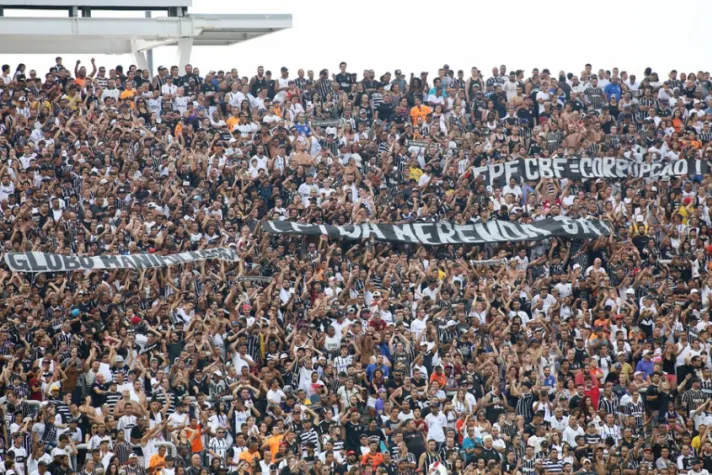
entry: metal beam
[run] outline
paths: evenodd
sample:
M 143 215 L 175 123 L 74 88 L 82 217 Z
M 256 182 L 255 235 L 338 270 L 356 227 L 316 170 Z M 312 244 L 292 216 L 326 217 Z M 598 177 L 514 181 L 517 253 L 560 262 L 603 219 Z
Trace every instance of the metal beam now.
M 207 29 L 218 29 L 223 30 L 232 28 L 241 30 L 253 28 L 256 29 L 285 29 L 292 28 L 292 14 L 287 14 L 191 14 L 187 16 L 193 19 L 195 27 Z
M 130 8 L 135 10 L 158 9 L 166 9 L 172 7 L 182 7 L 187 8 L 192 7 L 192 0 L 129 0 L 125 1 L 117 0 L 3 0 L 2 3 L 5 8 L 26 9 L 66 9 L 72 6 L 80 7 L 88 7 L 94 9 L 117 9 Z
M 5 35 L 22 35 L 30 37 L 39 37 L 52 38 L 58 36 L 73 36 L 79 39 L 83 37 L 117 37 L 121 38 L 134 37 L 145 39 L 160 39 L 175 38 L 183 36 L 197 36 L 201 32 L 200 28 L 194 28 L 194 22 L 187 18 L 134 19 L 128 18 L 47 18 L 25 17 L 2 17 L 0 21 L 0 30 Z
M 292 26 L 291 15 L 188 15 L 183 17 L 138 18 L 94 18 L 72 17 L 68 18 L 26 17 L 0 17 L 0 29 L 4 41 L 0 42 L 0 54 L 53 54 L 59 51 L 68 54 L 131 54 L 162 46 L 178 45 L 181 50 L 178 63 L 188 63 L 193 45 L 228 45 L 244 41 Z
M 151 49 L 147 49 L 146 52 L 146 57 L 147 67 L 149 71 L 149 75 L 152 80 L 153 72 L 153 50 Z M 148 19 L 152 18 L 151 17 L 151 11 L 147 11 L 145 13 L 145 17 Z
M 177 38 L 168 38 L 163 40 L 154 40 L 156 41 L 138 39 L 134 40 L 134 45 L 137 51 L 144 51 L 161 47 L 166 46 L 174 46 L 177 42 Z

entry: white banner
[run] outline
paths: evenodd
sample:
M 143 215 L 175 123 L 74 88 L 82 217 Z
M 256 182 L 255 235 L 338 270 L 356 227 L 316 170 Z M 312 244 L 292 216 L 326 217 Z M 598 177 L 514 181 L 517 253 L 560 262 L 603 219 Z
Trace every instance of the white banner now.
M 121 255 L 83 256 L 69 256 L 56 254 L 35 252 L 15 253 L 5 253 L 5 261 L 11 271 L 32 273 L 51 272 L 62 272 L 107 269 L 139 269 L 154 268 L 201 261 L 208 259 L 218 259 L 233 262 L 240 260 L 237 252 L 232 248 L 215 248 L 169 255 L 145 254 Z
M 611 157 L 597 157 L 593 158 L 534 158 L 520 159 L 478 167 L 471 168 L 475 177 L 482 176 L 487 185 L 506 185 L 511 177 L 519 181 L 535 181 L 545 178 L 569 178 L 573 179 L 596 178 L 608 179 L 651 178 L 703 175 L 710 173 L 712 169 L 709 162 L 692 158 L 666 162 L 644 162 L 640 163 L 626 159 Z

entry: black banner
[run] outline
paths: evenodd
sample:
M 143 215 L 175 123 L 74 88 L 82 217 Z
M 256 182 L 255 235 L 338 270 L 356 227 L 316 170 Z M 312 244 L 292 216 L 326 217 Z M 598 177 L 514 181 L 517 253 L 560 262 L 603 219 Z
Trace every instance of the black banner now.
M 630 160 L 611 157 L 599 157 L 595 158 L 543 158 L 521 159 L 480 167 L 473 167 L 475 177 L 482 176 L 487 185 L 505 185 L 511 177 L 518 181 L 535 181 L 544 178 L 564 178 L 577 179 L 590 178 L 613 179 L 674 177 L 686 175 L 701 175 L 710 173 L 711 169 L 709 162 L 695 159 L 684 159 L 673 162 L 659 163 L 640 163 Z
M 602 221 L 555 217 L 527 224 L 493 220 L 485 222 L 466 225 L 455 225 L 448 222 L 401 224 L 394 225 L 384 224 L 365 224 L 341 226 L 323 225 L 304 225 L 288 221 L 268 221 L 261 223 L 266 232 L 277 234 L 304 235 L 326 235 L 334 239 L 354 240 L 369 239 L 372 235 L 376 240 L 429 245 L 460 244 L 480 244 L 504 242 L 537 241 L 552 237 L 562 237 L 574 239 L 595 238 L 609 235 L 611 230 L 608 224 Z

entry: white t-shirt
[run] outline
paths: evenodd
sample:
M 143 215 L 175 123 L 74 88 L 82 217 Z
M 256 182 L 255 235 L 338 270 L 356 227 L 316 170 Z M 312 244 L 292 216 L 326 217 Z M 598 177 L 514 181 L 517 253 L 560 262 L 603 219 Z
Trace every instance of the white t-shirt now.
M 188 424 L 189 418 L 188 414 L 184 413 L 182 414 L 175 412 L 168 417 L 168 426 L 184 426 Z
M 173 99 L 173 100 L 175 108 L 180 112 L 181 116 L 187 111 L 187 107 L 189 99 L 189 97 L 183 96 L 178 96 Z
M 175 95 L 177 92 L 178 87 L 174 84 L 164 84 L 161 88 L 161 94 L 164 95 Z
M 536 96 L 537 101 L 537 103 L 539 99 L 543 99 L 546 103 L 547 102 L 549 101 L 551 97 L 549 93 L 545 91 L 539 91 Z M 538 103 L 539 110 L 539 114 L 540 113 L 544 112 L 545 108 L 544 109 L 544 104 Z
M 20 475 L 25 475 L 25 462 L 27 459 L 27 454 L 26 450 L 22 447 L 15 447 L 14 445 L 7 451 L 14 453 L 15 457 L 15 465 L 14 465 L 16 472 Z
M 235 367 L 238 374 L 240 374 L 242 367 L 249 367 L 248 361 L 253 363 L 253 359 L 247 354 L 243 357 L 238 353 L 236 353 L 233 359 L 233 363 Z
M 507 101 L 509 101 L 514 97 L 516 96 L 516 90 L 519 84 L 517 81 L 511 82 L 513 81 L 505 81 L 503 88 L 506 95 Z
M 0 184 L 0 201 L 6 201 L 11 194 L 14 194 L 15 190 L 15 186 L 13 182 L 11 182 L 7 185 Z
M 425 417 L 425 421 L 428 425 L 428 429 L 427 440 L 434 440 L 439 443 L 445 442 L 445 438 L 444 429 L 447 425 L 447 417 L 441 412 L 439 412 L 438 415 L 431 413 Z
M 130 443 L 130 435 L 131 429 L 137 425 L 137 420 L 136 416 L 130 415 L 123 415 L 119 420 L 117 424 L 117 429 L 124 431 L 124 436 L 127 443 Z
M 104 381 L 105 383 L 109 383 L 113 380 L 113 376 L 111 372 L 110 365 L 105 363 L 100 363 L 99 368 L 99 373 L 103 375 L 104 377 Z
M 120 93 L 120 92 L 117 88 L 111 89 L 106 88 L 102 92 L 101 97 L 101 101 L 104 102 L 104 100 L 108 97 L 118 100 Z
M 278 405 L 286 398 L 286 394 L 280 389 L 275 390 L 269 389 L 267 393 L 267 400 L 269 403 Z

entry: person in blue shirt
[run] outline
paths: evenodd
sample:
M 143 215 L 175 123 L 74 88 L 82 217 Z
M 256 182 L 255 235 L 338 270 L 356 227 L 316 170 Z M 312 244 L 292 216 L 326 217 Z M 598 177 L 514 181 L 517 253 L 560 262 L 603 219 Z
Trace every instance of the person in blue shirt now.
M 376 363 L 372 363 L 368 365 L 366 369 L 368 380 L 371 381 L 373 380 L 374 372 L 379 368 L 383 373 L 384 378 L 388 378 L 390 373 L 389 368 L 383 364 L 384 355 L 378 355 L 377 358 Z
M 650 350 L 643 350 L 643 358 L 637 363 L 635 371 L 638 372 L 638 371 L 642 372 L 645 380 L 647 380 L 654 371 L 654 365 L 651 359 L 652 355 Z
M 465 435 L 463 442 L 462 447 L 465 453 L 465 464 L 475 461 L 475 447 L 479 444 L 481 444 L 481 440 L 478 440 L 475 433 L 475 429 L 473 425 L 466 424 Z
M 303 135 L 308 138 L 311 134 L 311 129 L 309 125 L 305 123 L 303 123 L 303 121 L 300 117 L 300 122 L 294 125 L 293 128 L 297 130 L 298 135 Z
M 433 82 L 433 87 L 431 87 L 429 91 L 429 95 L 435 95 L 437 90 L 441 89 L 443 98 L 444 97 L 448 97 L 447 96 L 446 88 L 442 87 L 442 81 L 440 78 L 436 78 Z
M 621 89 L 618 77 L 614 76 L 611 81 L 604 89 L 604 95 L 606 99 L 610 101 L 611 97 L 614 96 L 616 97 L 617 101 L 620 101 L 622 96 L 622 89 Z
M 544 370 L 543 379 L 543 385 L 546 387 L 554 387 L 556 384 L 556 379 L 551 373 L 551 369 L 549 366 L 545 366 L 543 372 Z

